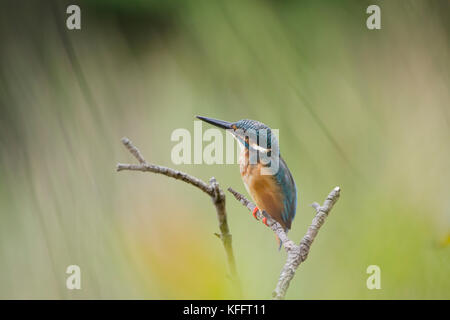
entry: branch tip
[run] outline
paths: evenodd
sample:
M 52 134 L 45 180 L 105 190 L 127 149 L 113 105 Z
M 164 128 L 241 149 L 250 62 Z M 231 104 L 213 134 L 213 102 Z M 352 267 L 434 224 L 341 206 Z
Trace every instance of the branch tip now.
M 317 213 L 320 209 L 320 204 L 316 202 L 314 202 L 311 204 L 311 208 L 312 206 L 316 211 Z

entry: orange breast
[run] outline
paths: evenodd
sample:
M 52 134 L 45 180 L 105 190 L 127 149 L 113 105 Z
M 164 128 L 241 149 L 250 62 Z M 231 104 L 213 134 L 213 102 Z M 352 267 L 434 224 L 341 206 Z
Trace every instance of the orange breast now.
M 286 225 L 282 219 L 282 213 L 284 209 L 283 196 L 279 186 L 272 175 L 260 175 L 261 167 L 260 163 L 255 165 L 247 165 L 243 168 L 241 164 L 241 175 L 246 188 L 256 205 L 261 209 L 265 211 L 286 229 Z

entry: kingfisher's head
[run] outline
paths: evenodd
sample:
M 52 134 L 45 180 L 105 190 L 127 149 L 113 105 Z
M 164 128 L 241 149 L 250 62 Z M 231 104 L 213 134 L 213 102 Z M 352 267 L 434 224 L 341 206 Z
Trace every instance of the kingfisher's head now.
M 228 131 L 240 142 L 242 146 L 248 149 L 251 148 L 257 151 L 270 154 L 273 149 L 278 148 L 278 142 L 274 134 L 272 134 L 272 130 L 267 126 L 259 121 L 247 119 L 243 119 L 236 122 L 231 122 L 200 116 L 196 117 L 201 120 Z

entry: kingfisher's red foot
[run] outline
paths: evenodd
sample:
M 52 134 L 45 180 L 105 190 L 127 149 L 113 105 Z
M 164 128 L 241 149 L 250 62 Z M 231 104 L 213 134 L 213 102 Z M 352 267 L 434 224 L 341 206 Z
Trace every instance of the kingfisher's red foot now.
M 257 220 L 258 220 L 257 215 L 258 209 L 259 211 L 258 207 L 256 207 L 254 208 L 252 213 L 254 218 Z
M 265 217 L 263 217 L 262 221 L 268 228 L 269 226 L 267 222 L 267 218 Z

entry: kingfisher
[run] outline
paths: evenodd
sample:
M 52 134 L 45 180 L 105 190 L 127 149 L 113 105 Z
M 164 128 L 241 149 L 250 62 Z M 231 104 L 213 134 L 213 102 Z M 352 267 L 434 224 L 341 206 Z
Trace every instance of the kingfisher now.
M 243 119 L 236 122 L 230 122 L 201 116 L 197 116 L 198 119 L 230 132 L 239 143 L 241 147 L 240 157 L 239 155 L 240 174 L 246 189 L 256 205 L 253 215 L 257 219 L 256 213 L 259 209 L 263 210 L 284 227 L 285 232 L 289 231 L 296 213 L 297 201 L 297 188 L 292 175 L 286 163 L 281 156 L 279 151 L 277 139 L 268 126 L 258 121 L 246 119 Z M 280 250 L 282 244 L 280 239 L 277 237 Z M 267 225 L 266 218 L 263 218 L 263 223 Z

